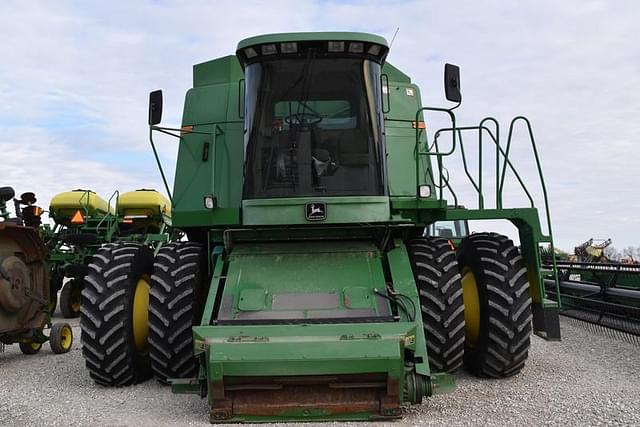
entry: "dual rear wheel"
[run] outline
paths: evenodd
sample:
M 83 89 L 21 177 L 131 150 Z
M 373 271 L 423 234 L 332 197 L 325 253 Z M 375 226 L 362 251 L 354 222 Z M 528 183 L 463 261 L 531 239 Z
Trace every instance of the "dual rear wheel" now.
M 155 374 L 161 381 L 166 382 L 168 378 L 180 378 L 196 375 L 196 360 L 193 355 L 191 328 L 197 318 L 194 303 L 200 280 L 199 271 L 202 253 L 200 246 L 189 242 L 175 242 L 162 247 L 154 260 L 153 252 L 148 247 L 135 243 L 122 243 L 107 245 L 99 250 L 90 264 L 82 294 L 81 310 L 82 350 L 86 366 L 91 376 L 97 383 L 107 386 L 124 386 L 144 381 Z
M 446 238 L 426 237 L 412 240 L 407 246 L 419 295 L 430 366 L 436 372 L 454 372 L 464 364 L 467 369 L 478 376 L 498 378 L 508 377 L 521 371 L 527 358 L 530 344 L 531 324 L 531 302 L 526 267 L 517 247 L 507 237 L 494 233 L 476 233 L 464 239 L 456 251 Z

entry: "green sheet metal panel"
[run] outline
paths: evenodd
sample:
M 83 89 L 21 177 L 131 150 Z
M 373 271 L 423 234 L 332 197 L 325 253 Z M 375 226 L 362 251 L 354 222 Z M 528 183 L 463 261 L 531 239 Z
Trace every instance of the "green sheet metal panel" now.
M 343 197 L 310 197 L 246 200 L 242 201 L 243 211 L 243 225 L 283 225 L 306 224 L 329 224 L 375 222 L 388 222 L 390 218 L 389 198 L 385 196 L 348 196 Z M 321 221 L 307 220 L 304 206 L 309 203 L 326 203 L 326 219 Z
M 194 327 L 194 338 L 197 352 L 208 351 L 209 380 L 228 376 L 324 375 L 329 374 L 348 374 L 386 372 L 398 377 L 402 376 L 405 343 L 412 343 L 416 332 L 415 326 L 410 323 L 394 323 L 295 325 L 284 327 L 277 325 L 217 326 Z
M 193 70 L 193 83 L 194 87 L 238 81 L 243 78 L 243 72 L 239 62 L 235 55 L 230 55 L 225 57 L 220 58 L 194 65 Z
M 187 227 L 225 225 L 231 225 L 240 223 L 240 206 L 243 180 L 242 167 L 244 159 L 243 124 L 238 111 L 239 93 L 239 82 L 244 77 L 236 56 L 228 56 L 194 66 L 194 88 L 188 91 L 185 98 L 182 126 L 192 126 L 193 132 L 184 134 L 179 144 L 177 168 L 181 173 L 176 174 L 173 195 L 173 222 L 176 227 Z M 207 209 L 204 205 L 204 196 L 214 196 L 218 205 L 213 209 Z
M 430 184 L 432 188 L 432 195 L 430 199 L 435 199 L 435 191 L 427 172 L 430 167 L 430 160 L 426 157 L 421 158 L 420 182 L 416 183 L 415 151 L 416 139 L 416 131 L 414 124 L 416 113 L 422 106 L 419 88 L 410 82 L 409 78 L 394 67 L 387 64 L 389 73 L 388 98 L 388 111 L 384 115 L 386 149 L 387 153 L 387 171 L 390 197 L 407 196 L 416 196 L 418 184 Z M 420 138 L 421 146 L 421 151 L 426 151 L 426 131 L 422 129 Z M 386 94 L 382 96 L 386 103 L 387 99 Z
M 374 293 L 374 288 L 385 291 L 385 280 L 382 265 L 382 257 L 374 243 L 354 241 L 350 242 L 314 242 L 237 244 L 227 259 L 228 265 L 224 291 L 218 321 L 255 321 L 293 319 L 326 319 L 391 318 L 391 310 L 387 300 Z

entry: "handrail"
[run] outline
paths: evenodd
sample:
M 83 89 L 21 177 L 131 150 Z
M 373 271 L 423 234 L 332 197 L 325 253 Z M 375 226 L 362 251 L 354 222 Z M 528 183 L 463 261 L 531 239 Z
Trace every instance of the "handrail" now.
M 498 186 L 501 167 L 499 166 L 500 154 L 504 159 L 504 164 L 502 170 L 504 174 L 507 165 L 510 168 L 526 195 L 529 201 L 531 207 L 536 207 L 533 198 L 520 175 L 513 164 L 508 158 L 508 154 L 501 148 L 498 137 L 499 127 L 495 136 L 490 129 L 484 126 L 467 126 L 463 127 L 459 127 L 455 129 L 459 135 L 461 142 L 461 151 L 464 169 L 467 176 L 478 194 L 479 205 L 479 209 L 484 209 L 484 198 L 481 181 L 482 173 L 482 145 L 479 145 L 479 156 L 478 179 L 478 184 L 473 180 L 468 169 L 466 161 L 466 155 L 462 146 L 462 136 L 461 131 L 478 130 L 480 144 L 482 144 L 482 131 L 487 132 L 496 146 L 496 163 L 497 167 L 496 172 L 496 208 L 502 208 L 502 196 L 503 186 Z M 443 132 L 452 132 L 454 128 L 441 128 L 436 133 L 436 135 Z M 486 119 L 496 120 L 492 118 L 483 119 L 482 124 Z
M 429 152 L 421 153 L 419 149 L 420 137 L 420 126 L 418 125 L 420 121 L 420 116 L 423 111 L 434 111 L 447 113 L 449 116 L 452 124 L 452 128 L 456 128 L 456 121 L 455 114 L 449 109 L 437 107 L 423 107 L 418 109 L 415 115 L 416 131 L 416 139 L 414 153 L 415 151 L 416 169 L 416 198 L 419 198 L 419 192 L 420 172 L 419 163 L 420 155 L 437 156 L 439 168 L 439 181 L 440 199 L 442 199 L 443 193 L 443 188 L 442 161 L 442 157 L 450 155 L 455 151 L 456 143 L 456 133 L 452 132 L 452 147 L 449 152 L 439 153 L 436 148 L 436 152 Z
M 548 195 L 536 144 L 530 121 L 525 116 L 517 116 L 511 120 L 505 149 L 501 148 L 499 123 L 494 117 L 487 117 L 481 120 L 478 126 L 472 126 L 456 127 L 456 121 L 454 113 L 450 109 L 429 107 L 425 107 L 418 110 L 415 117 L 416 129 L 415 154 L 416 158 L 416 181 L 419 193 L 420 175 L 420 156 L 436 156 L 439 175 L 439 185 L 436 184 L 432 167 L 427 170 L 433 184 L 440 189 L 439 199 L 443 199 L 443 188 L 446 186 L 453 196 L 455 205 L 458 206 L 457 197 L 452 188 L 447 171 L 447 177 L 445 181 L 444 174 L 443 157 L 451 155 L 455 151 L 457 140 L 460 140 L 460 149 L 465 173 L 478 195 L 478 205 L 480 210 L 485 209 L 482 183 L 483 173 L 482 169 L 483 141 L 483 136 L 486 131 L 495 146 L 496 209 L 502 209 L 504 185 L 507 168 L 511 170 L 528 198 L 531 208 L 535 208 L 533 197 L 509 157 L 516 124 L 521 121 L 525 123 L 535 160 L 543 195 L 548 237 L 546 236 L 551 248 L 556 285 L 558 285 L 558 281 L 552 229 L 548 199 Z M 435 151 L 420 152 L 420 129 L 418 125 L 422 111 L 431 111 L 444 112 L 448 114 L 453 125 L 449 128 L 438 129 L 434 135 L 434 142 L 432 147 L 427 146 L 427 150 L 433 147 Z M 478 181 L 474 179 L 468 167 L 462 133 L 471 130 L 478 130 Z M 452 132 L 452 146 L 450 151 L 444 152 L 439 152 L 438 138 L 442 132 Z M 495 134 L 487 127 L 485 123 L 493 123 L 495 128 Z
M 507 159 L 512 139 L 514 126 L 515 127 L 516 122 L 523 121 L 526 125 L 528 133 L 535 159 L 544 199 L 547 224 L 547 229 L 552 255 L 552 262 L 554 267 L 556 284 L 558 283 L 556 264 L 556 254 L 555 256 L 553 237 L 548 199 L 548 195 L 540 161 L 530 121 L 525 116 L 518 116 L 511 120 L 509 130 L 505 160 Z M 501 179 L 500 189 L 502 192 L 504 181 L 504 169 Z
M 111 203 L 115 195 L 116 199 L 116 203 L 114 208 L 116 211 L 114 216 L 117 220 L 117 206 L 119 198 L 119 190 L 115 190 L 112 194 L 108 200 L 108 211 L 106 215 L 102 218 L 96 226 L 96 231 L 98 231 L 103 222 L 108 218 L 107 225 L 108 230 L 111 231 L 112 227 L 111 215 Z

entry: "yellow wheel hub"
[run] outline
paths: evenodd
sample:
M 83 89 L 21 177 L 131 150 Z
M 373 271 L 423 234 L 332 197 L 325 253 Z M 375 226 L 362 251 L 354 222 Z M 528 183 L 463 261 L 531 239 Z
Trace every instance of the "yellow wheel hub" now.
M 37 343 L 33 342 L 29 344 L 34 351 L 39 351 L 41 349 L 42 345 L 41 343 Z
M 148 310 L 149 302 L 150 280 L 148 276 L 143 276 L 138 281 L 136 285 L 133 304 L 133 335 L 137 351 L 143 353 L 147 351 L 148 335 Z
M 466 340 L 468 344 L 473 347 L 478 343 L 480 331 L 480 303 L 477 283 L 474 275 L 469 267 L 464 267 L 462 271 L 462 282 L 463 296 L 465 325 Z
M 66 351 L 70 349 L 72 345 L 73 341 L 73 336 L 71 328 L 68 326 L 64 326 L 61 331 L 60 334 L 60 345 L 62 349 Z

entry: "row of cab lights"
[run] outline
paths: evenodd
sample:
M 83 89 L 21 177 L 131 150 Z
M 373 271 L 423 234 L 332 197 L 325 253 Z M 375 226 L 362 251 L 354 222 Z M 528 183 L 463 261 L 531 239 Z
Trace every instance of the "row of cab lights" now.
M 327 44 L 327 51 L 331 53 L 338 53 L 345 52 L 346 47 L 346 52 L 356 54 L 363 54 L 365 49 L 365 44 L 362 42 L 328 41 Z M 258 51 L 255 49 L 260 49 L 260 54 L 265 55 L 273 55 L 278 53 L 277 44 L 265 44 L 260 46 L 245 48 L 244 52 L 247 58 L 251 59 L 259 55 Z M 285 54 L 294 54 L 298 52 L 298 42 L 284 42 L 279 44 L 280 48 L 280 53 Z M 366 52 L 371 55 L 378 56 L 381 51 L 381 46 L 376 44 L 371 44 Z

